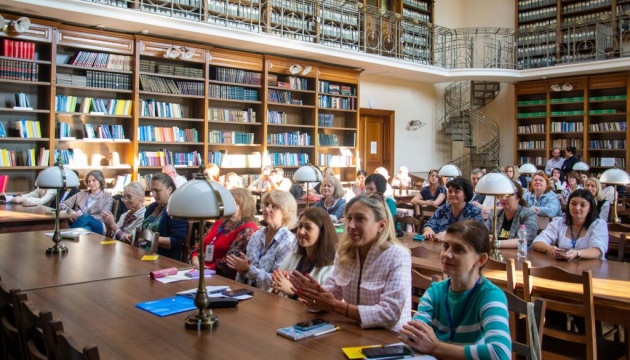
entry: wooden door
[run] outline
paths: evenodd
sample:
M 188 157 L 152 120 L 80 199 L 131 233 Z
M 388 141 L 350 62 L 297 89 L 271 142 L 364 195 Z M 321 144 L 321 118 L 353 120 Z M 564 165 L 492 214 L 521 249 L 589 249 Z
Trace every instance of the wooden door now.
M 376 168 L 381 166 L 387 168 L 391 176 L 393 170 L 394 154 L 394 112 L 388 110 L 360 109 L 359 140 L 359 154 L 361 162 L 361 168 L 366 170 L 367 174 L 372 174 Z

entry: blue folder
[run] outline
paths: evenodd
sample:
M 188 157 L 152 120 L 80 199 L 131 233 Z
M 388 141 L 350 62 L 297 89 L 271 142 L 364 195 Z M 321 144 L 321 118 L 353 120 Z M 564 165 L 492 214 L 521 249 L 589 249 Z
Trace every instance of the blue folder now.
M 136 304 L 136 307 L 144 310 L 161 317 L 198 309 L 194 304 L 194 299 L 182 296 L 175 296 L 167 298 L 143 302 Z

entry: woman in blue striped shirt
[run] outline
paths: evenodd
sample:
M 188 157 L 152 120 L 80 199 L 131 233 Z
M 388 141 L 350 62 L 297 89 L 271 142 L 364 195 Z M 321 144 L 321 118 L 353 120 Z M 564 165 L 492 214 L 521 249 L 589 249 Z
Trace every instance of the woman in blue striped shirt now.
M 450 278 L 444 281 L 432 284 L 421 299 L 416 316 L 400 330 L 402 341 L 422 353 L 434 356 L 439 359 L 511 359 L 511 342 L 506 298 L 504 292 L 481 275 L 481 270 L 487 261 L 490 249 L 488 232 L 482 224 L 473 220 L 467 220 L 450 225 L 446 232 L 441 253 L 442 269 Z

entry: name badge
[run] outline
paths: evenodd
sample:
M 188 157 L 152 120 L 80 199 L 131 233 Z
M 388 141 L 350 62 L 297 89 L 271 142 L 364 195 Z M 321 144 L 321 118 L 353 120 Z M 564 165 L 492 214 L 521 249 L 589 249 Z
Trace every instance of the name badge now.
M 214 245 L 207 245 L 205 249 L 205 262 L 211 262 L 213 261 L 213 257 Z

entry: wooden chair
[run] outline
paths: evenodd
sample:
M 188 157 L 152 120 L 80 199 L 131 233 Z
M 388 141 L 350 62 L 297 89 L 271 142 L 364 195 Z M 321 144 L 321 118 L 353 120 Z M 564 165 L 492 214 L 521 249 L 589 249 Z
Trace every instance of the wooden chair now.
M 625 233 L 621 233 L 619 237 L 609 233 L 609 241 L 608 252 L 606 257 L 608 260 L 615 261 L 624 262 L 626 242 L 627 241 Z M 614 251 L 616 248 L 616 255 L 614 255 Z M 613 250 L 613 254 L 611 254 L 611 250 Z
M 21 315 L 20 326 L 20 330 L 25 343 L 25 349 L 29 359 L 34 360 L 38 360 L 55 359 L 55 335 L 50 327 L 50 323 L 53 319 L 51 311 L 44 311 L 40 312 L 29 300 L 20 302 L 20 311 Z
M 410 249 L 411 255 L 412 257 L 425 258 L 439 258 L 439 252 L 431 250 L 423 246 L 418 246 Z M 431 271 L 433 270 L 415 268 L 415 270 L 424 275 L 430 277 L 436 276 L 437 281 L 443 280 L 446 276 L 440 271 Z
M 630 233 L 630 225 L 619 223 L 613 223 L 609 222 L 608 224 L 607 222 L 608 231 L 621 232 L 625 232 Z
M 396 216 L 395 220 L 396 226 L 400 226 L 400 227 L 403 231 L 407 231 L 407 227 L 412 226 L 414 232 L 418 233 L 420 230 L 421 221 L 417 219 L 412 216 L 407 215 L 405 216 Z
M 55 350 L 56 356 L 56 360 L 77 360 L 81 359 L 86 360 L 99 360 L 100 358 L 99 352 L 97 346 L 93 345 L 87 345 L 81 349 L 70 335 L 64 332 L 60 321 L 53 321 L 50 326 L 57 331 L 55 338 L 56 346 Z
M 421 206 L 422 212 L 422 219 L 424 219 L 426 221 L 430 219 L 433 215 L 437 209 L 437 207 L 436 206 L 428 205 L 424 205 L 426 206 Z
M 190 251 L 194 246 L 197 238 L 198 231 L 203 231 L 199 227 L 200 223 L 199 221 L 189 220 L 188 225 L 186 237 L 183 247 L 182 251 L 182 255 L 180 261 L 184 262 L 188 262 L 188 258 Z
M 513 354 L 519 355 L 527 359 L 531 359 L 532 351 L 540 355 L 542 349 L 532 349 L 533 344 L 541 345 L 543 336 L 543 316 L 546 306 L 546 302 L 540 298 L 534 301 L 534 318 L 528 317 L 528 302 L 523 300 L 513 293 L 505 291 L 510 319 L 510 331 L 512 339 L 512 350 Z M 534 327 L 538 330 L 538 343 L 531 341 L 529 328 Z M 519 320 L 525 318 L 525 327 L 518 326 Z M 525 342 L 519 341 L 519 339 L 524 339 Z
M 438 275 L 428 276 L 422 274 L 416 270 L 412 269 L 411 272 L 411 279 L 412 301 L 412 309 L 417 309 L 421 298 L 426 290 L 430 287 L 432 283 L 440 281 Z
M 20 331 L 19 324 L 20 315 L 19 306 L 20 301 L 28 300 L 26 294 L 16 289 L 7 289 L 0 279 L 0 325 L 2 333 L 3 355 L 4 359 L 25 359 L 23 343 Z
M 540 234 L 547 226 L 550 222 L 552 220 L 548 217 L 538 216 L 536 216 L 538 224 L 538 234 Z
M 563 301 L 563 295 L 569 293 L 562 290 L 561 283 L 556 287 L 557 297 L 551 298 L 543 298 L 547 301 L 546 309 L 561 313 L 584 318 L 585 328 L 585 333 L 581 334 L 563 329 L 545 326 L 544 330 L 543 359 L 617 359 L 623 355 L 625 349 L 603 339 L 599 345 L 596 336 L 592 276 L 592 271 L 583 271 L 581 275 L 571 274 L 558 267 L 549 267 L 531 268 L 530 262 L 524 261 L 523 266 L 524 299 L 529 302 L 536 296 L 532 276 L 543 279 L 570 284 L 581 285 L 582 298 L 578 301 Z M 574 297 L 576 293 L 570 293 L 569 297 Z
M 157 253 L 158 245 L 159 233 L 150 231 L 146 229 L 142 230 L 137 228 L 136 234 L 133 245 L 135 246 L 139 246 L 143 243 L 148 241 L 152 243 L 151 244 L 150 251 L 153 253 Z
M 507 291 L 513 294 L 515 293 L 516 286 L 515 275 L 516 272 L 515 267 L 515 259 L 507 259 L 503 262 L 489 258 L 484 266 L 484 270 L 495 270 L 502 271 L 506 272 L 507 276 L 507 280 L 506 287 Z
M 116 222 L 118 219 L 118 213 L 121 201 L 119 200 L 113 200 L 111 212 Z

